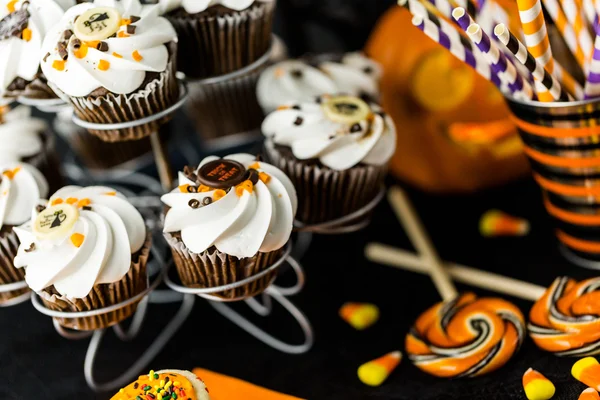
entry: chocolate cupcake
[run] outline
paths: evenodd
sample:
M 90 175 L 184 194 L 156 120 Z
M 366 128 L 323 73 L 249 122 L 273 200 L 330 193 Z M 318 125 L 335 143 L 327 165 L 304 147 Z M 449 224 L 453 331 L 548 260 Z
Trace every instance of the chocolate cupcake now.
M 380 94 L 379 85 L 382 73 L 381 66 L 358 51 L 341 56 L 325 55 L 318 57 L 308 57 L 304 59 L 283 61 L 267 68 L 261 75 L 258 82 L 256 94 L 260 105 L 266 114 L 273 111 L 280 105 L 290 103 L 310 102 L 317 96 L 328 94 L 344 94 L 360 97 L 367 102 L 379 100 Z
M 28 223 L 14 229 L 21 243 L 14 261 L 15 267 L 25 269 L 25 279 L 29 287 L 40 295 L 45 306 L 52 310 L 67 312 L 93 311 L 123 302 L 139 294 L 148 287 L 146 267 L 151 242 L 141 215 L 127 200 L 123 195 L 108 187 L 95 186 L 91 187 L 66 186 L 55 193 L 45 205 L 37 208 Z M 62 326 L 77 330 L 93 330 L 108 327 L 130 316 L 136 309 L 138 301 L 116 310 L 96 316 L 77 318 L 55 318 Z
M 0 284 L 4 285 L 24 281 L 24 274 L 22 270 L 15 268 L 13 262 L 19 246 L 19 240 L 13 228 L 22 224 L 29 220 L 31 216 L 31 211 L 38 203 L 38 199 L 48 197 L 48 184 L 43 175 L 31 165 L 17 161 L 0 160 L 0 272 Z M 30 289 L 24 289 L 7 292 L 0 292 L 0 304 L 4 303 L 27 292 Z
M 164 232 L 172 251 L 176 267 L 181 280 L 185 286 L 201 288 L 221 286 L 237 282 L 266 270 L 281 258 L 290 236 L 297 205 L 296 192 L 290 180 L 278 169 L 247 154 L 236 154 L 224 158 L 206 157 L 197 168 L 188 168 L 179 173 L 179 187 L 162 197 L 162 201 L 169 207 L 165 217 Z M 276 271 L 272 271 L 258 279 L 243 286 L 214 294 L 224 299 L 239 299 L 253 296 L 263 291 L 275 279 Z
M 50 191 L 58 189 L 64 182 L 62 177 L 57 154 L 54 147 L 55 141 L 53 134 L 44 120 L 31 117 L 31 108 L 20 106 L 4 113 L 0 109 L 0 162 L 15 161 L 21 161 L 31 165 L 42 173 L 50 186 Z
M 342 218 L 364 207 L 377 197 L 384 182 L 389 161 L 395 150 L 396 142 L 396 133 L 393 121 L 376 104 L 368 104 L 358 97 L 325 95 L 312 102 L 284 106 L 267 116 L 261 128 L 266 138 L 265 147 L 269 160 L 289 176 L 297 190 L 299 199 L 298 220 L 306 224 L 319 224 Z
M 113 396 L 110 400 L 157 399 L 206 400 L 210 400 L 207 387 L 202 380 L 190 371 L 170 369 L 155 371 L 152 370 L 146 375 L 139 376 L 137 380 L 125 387 L 120 389 L 118 393 Z
M 176 69 L 176 34 L 171 24 L 159 15 L 159 6 L 144 6 L 137 0 L 107 2 L 98 0 L 93 3 L 86 3 L 70 8 L 59 22 L 48 33 L 42 47 L 42 70 L 53 88 L 69 97 L 77 117 L 88 122 L 107 124 L 132 121 L 153 115 L 173 105 L 179 99 L 179 88 L 175 75 Z M 136 127 L 121 130 L 89 131 L 105 141 L 110 142 L 141 139 L 156 131 L 170 117 L 166 117 L 161 120 Z
M 161 9 L 174 26 L 180 38 L 178 63 L 180 70 L 189 78 L 195 79 L 223 75 L 244 68 L 261 58 L 268 50 L 271 43 L 272 24 L 275 7 L 275 0 L 158 0 Z
M 40 68 L 39 56 L 44 38 L 51 27 L 63 16 L 66 9 L 76 4 L 74 0 L 0 0 L 0 74 L 0 98 L 12 98 L 22 96 L 35 99 L 47 99 L 57 97 L 47 84 L 46 79 Z

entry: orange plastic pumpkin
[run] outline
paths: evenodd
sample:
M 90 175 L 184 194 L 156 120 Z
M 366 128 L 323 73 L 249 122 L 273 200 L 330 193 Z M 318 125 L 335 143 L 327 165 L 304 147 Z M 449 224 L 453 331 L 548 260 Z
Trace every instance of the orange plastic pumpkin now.
M 398 128 L 398 148 L 391 164 L 391 171 L 398 177 L 423 189 L 436 192 L 472 191 L 482 188 L 505 183 L 528 173 L 529 167 L 514 127 L 508 118 L 509 112 L 499 91 L 471 69 L 451 56 L 449 52 L 427 37 L 417 28 L 412 25 L 410 12 L 400 7 L 392 7 L 381 19 L 368 41 L 365 52 L 383 66 L 384 72 L 382 80 L 382 101 L 384 109 L 392 116 Z

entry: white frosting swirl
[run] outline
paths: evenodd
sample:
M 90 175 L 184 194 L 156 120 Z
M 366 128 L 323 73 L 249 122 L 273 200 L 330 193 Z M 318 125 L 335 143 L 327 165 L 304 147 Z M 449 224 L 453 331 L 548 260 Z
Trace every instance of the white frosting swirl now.
M 14 261 L 16 268 L 25 268 L 26 282 L 33 291 L 40 291 L 52 285 L 60 294 L 69 298 L 83 298 L 89 294 L 94 285 L 119 281 L 129 271 L 133 254 L 141 249 L 146 239 L 146 229 L 142 216 L 127 200 L 125 196 L 108 187 L 95 186 L 91 187 L 66 186 L 55 193 L 48 202 L 48 207 L 60 199 L 68 204 L 71 198 L 78 200 L 73 204 L 79 206 L 79 215 L 73 226 L 59 237 L 51 240 L 37 238 L 32 229 L 36 216 L 35 210 L 32 220 L 22 226 L 14 228 L 21 242 L 17 256 Z M 82 236 L 82 241 L 78 247 L 71 238 L 77 234 Z M 89 199 L 89 209 L 83 209 L 79 201 Z
M 189 193 L 176 189 L 162 197 L 162 201 L 171 208 L 165 216 L 164 232 L 180 232 L 183 243 L 192 253 L 201 253 L 213 246 L 223 253 L 240 258 L 252 257 L 259 252 L 269 252 L 279 249 L 287 243 L 291 233 L 294 218 L 297 208 L 297 195 L 292 183 L 284 173 L 275 167 L 264 162 L 257 162 L 255 158 L 248 154 L 236 154 L 225 157 L 243 164 L 247 169 L 251 166 L 259 171 L 267 174 L 270 178 L 266 184 L 260 179 L 254 186 L 252 192 L 244 190 L 240 196 L 233 187 L 224 197 L 207 205 L 195 209 L 190 207 L 189 200 L 198 200 L 201 205 L 205 198 L 213 198 L 215 190 L 199 193 Z M 179 185 L 197 185 L 180 172 L 179 177 Z M 198 167 L 220 158 L 212 156 L 204 159 Z
M 42 47 L 42 53 L 37 55 L 47 60 L 41 62 L 42 69 L 47 79 L 67 95 L 75 97 L 86 96 L 98 88 L 104 88 L 116 94 L 129 94 L 139 89 L 146 77 L 146 72 L 163 72 L 167 67 L 169 56 L 166 44 L 177 40 L 177 35 L 172 25 L 164 18 L 159 16 L 160 9 L 157 5 L 143 6 L 139 0 L 97 0 L 92 3 L 83 3 L 69 9 L 61 20 L 47 35 Z M 84 57 L 80 58 L 76 56 L 73 46 L 67 46 L 68 58 L 62 71 L 53 66 L 55 61 L 61 62 L 57 47 L 63 33 L 67 29 L 74 31 L 74 20 L 85 11 L 99 6 L 116 8 L 123 19 L 127 19 L 133 16 L 142 18 L 134 24 L 136 28 L 135 33 L 121 37 L 117 36 L 103 40 L 108 46 L 108 52 L 103 52 L 90 46 Z M 118 32 L 126 32 L 128 26 L 122 25 Z M 99 69 L 101 61 L 105 67 Z M 71 41 L 77 36 L 74 34 Z
M 24 3 L 28 2 L 27 10 L 30 15 L 27 26 L 32 34 L 28 41 L 14 36 L 0 41 L 0 97 L 3 97 L 9 85 L 18 77 L 32 82 L 38 73 L 40 64 L 39 56 L 44 38 L 52 26 L 63 16 L 66 9 L 76 4 L 74 0 L 20 0 L 16 2 L 9 0 L 0 0 L 0 20 L 10 14 L 13 9 L 17 11 L 23 9 Z
M 274 144 L 290 147 L 295 157 L 300 160 L 317 159 L 324 165 L 335 170 L 346 170 L 360 163 L 374 165 L 382 165 L 388 162 L 394 153 L 396 146 L 396 132 L 394 123 L 389 116 L 380 114 L 380 108 L 374 104 L 370 105 L 370 114 L 357 123 L 349 124 L 335 121 L 329 118 L 325 112 L 323 106 L 315 101 L 311 103 L 303 103 L 294 108 L 288 107 L 276 111 L 268 115 L 262 125 L 263 134 L 268 137 L 267 146 L 272 148 Z
M 41 134 L 47 129 L 47 125 L 43 120 L 31 117 L 31 109 L 24 106 L 20 106 L 3 115 L 3 123 L 0 123 L 0 163 L 5 163 L 11 161 L 21 161 L 26 158 L 36 155 L 43 151 L 43 144 Z
M 183 8 L 187 13 L 192 14 L 200 13 L 213 6 L 220 5 L 236 11 L 240 11 L 249 8 L 255 1 L 270 2 L 274 0 L 158 0 L 162 12 L 165 13 L 172 11 L 179 8 Z
M 0 227 L 7 225 L 20 225 L 27 221 L 31 215 L 31 210 L 37 205 L 40 198 L 46 198 L 49 190 L 48 184 L 42 173 L 29 164 L 14 162 L 0 162 L 0 173 L 2 173 L 2 179 L 0 183 Z
M 269 67 L 261 74 L 257 86 L 257 97 L 260 105 L 267 113 L 275 110 L 278 106 L 292 102 L 305 102 L 312 101 L 315 97 L 325 94 L 338 94 L 342 93 L 355 96 L 367 95 L 374 100 L 379 99 L 379 83 L 382 73 L 381 67 L 374 61 L 366 57 L 360 52 L 346 54 L 340 62 L 322 61 L 316 68 L 300 60 L 289 60 L 281 62 Z

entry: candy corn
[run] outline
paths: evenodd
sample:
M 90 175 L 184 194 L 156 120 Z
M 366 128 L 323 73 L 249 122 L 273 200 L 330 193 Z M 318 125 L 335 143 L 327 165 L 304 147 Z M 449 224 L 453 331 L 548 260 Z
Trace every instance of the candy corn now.
M 343 319 L 357 330 L 363 330 L 373 325 L 379 318 L 379 310 L 376 305 L 368 303 L 353 303 L 349 302 L 344 304 L 343 304 L 339 311 L 339 316 Z
M 587 357 L 575 362 L 571 370 L 573 377 L 588 386 L 596 390 L 600 390 L 600 365 L 597 360 L 593 357 Z
M 592 388 L 587 388 L 582 392 L 578 398 L 578 400 L 600 400 L 600 396 L 596 390 Z
M 522 379 L 523 385 L 527 399 L 532 400 L 547 400 L 552 398 L 555 392 L 555 388 L 552 382 L 543 375 L 530 367 L 524 374 Z
M 368 362 L 360 366 L 357 371 L 360 381 L 366 385 L 373 386 L 379 386 L 384 382 L 401 361 L 402 357 L 402 353 L 399 351 L 394 351 L 374 360 Z
M 480 220 L 480 234 L 485 237 L 508 236 L 523 236 L 527 234 L 530 228 L 528 221 L 520 218 L 514 217 L 499 210 L 490 210 L 483 214 Z

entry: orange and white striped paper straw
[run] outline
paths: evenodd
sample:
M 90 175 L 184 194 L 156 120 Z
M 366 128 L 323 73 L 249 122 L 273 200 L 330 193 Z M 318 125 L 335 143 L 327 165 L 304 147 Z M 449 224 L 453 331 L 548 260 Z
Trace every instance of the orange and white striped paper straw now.
M 587 71 L 587 66 L 585 54 L 578 41 L 574 28 L 569 22 L 560 5 L 557 0 L 543 0 L 543 3 L 548 13 L 555 23 L 557 28 L 580 67 L 585 71 Z
M 583 17 L 581 7 L 577 1 L 571 0 L 561 0 L 561 5 L 567 19 L 574 30 L 580 46 L 585 56 L 586 60 L 590 59 L 592 54 L 592 50 L 594 47 L 593 41 Z
M 529 51 L 538 63 L 551 74 L 554 72 L 554 61 L 543 15 L 541 1 L 539 0 L 517 0 L 517 4 L 525 38 L 525 43 Z M 538 99 L 543 102 L 553 102 L 554 98 L 547 88 L 537 79 L 535 81 L 535 87 L 538 94 Z

